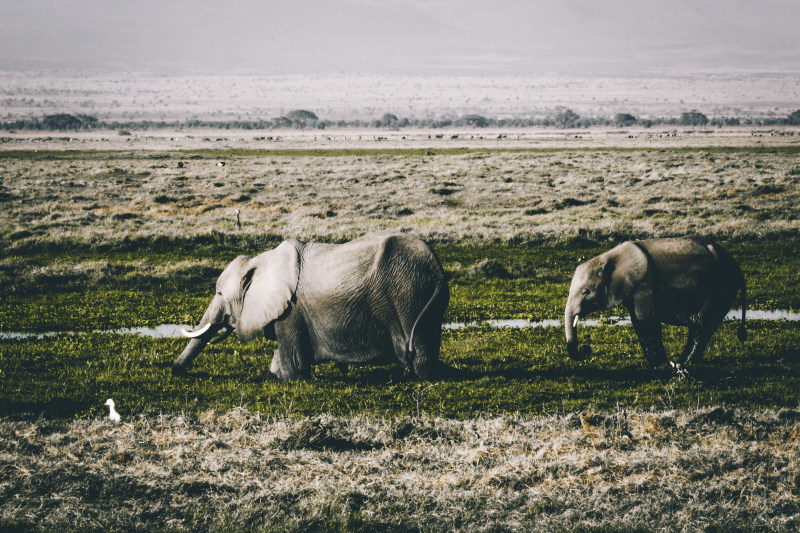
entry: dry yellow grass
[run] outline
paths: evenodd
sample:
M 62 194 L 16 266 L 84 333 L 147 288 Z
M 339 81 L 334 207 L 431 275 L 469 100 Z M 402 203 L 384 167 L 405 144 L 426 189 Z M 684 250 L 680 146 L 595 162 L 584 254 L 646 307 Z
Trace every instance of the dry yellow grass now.
M 211 529 L 302 530 L 308 528 L 370 530 L 390 525 L 398 530 L 458 530 L 469 531 L 588 528 L 701 531 L 716 527 L 790 532 L 800 527 L 798 446 L 800 442 L 800 413 L 796 410 L 753 412 L 726 410 L 620 412 L 460 420 L 410 418 L 394 420 L 321 416 L 310 419 L 263 418 L 242 408 L 226 413 L 209 411 L 196 418 L 157 414 L 124 420 L 119 426 L 101 419 L 66 422 L 0 420 L 1 524 L 36 524 L 46 530 L 62 527 L 112 528 L 124 524 L 148 528 L 167 523 L 173 530 Z
M 263 155 L 225 157 L 226 166 L 217 166 L 217 159 L 191 159 L 185 154 L 140 150 L 79 158 L 0 159 L 4 209 L 0 216 L 0 230 L 14 241 L 35 238 L 109 239 L 130 236 L 190 236 L 213 231 L 250 235 L 272 234 L 307 239 L 347 239 L 374 231 L 410 231 L 434 241 L 471 241 L 559 239 L 577 236 L 626 237 L 702 234 L 724 239 L 796 232 L 800 227 L 797 212 L 800 170 L 795 153 L 722 152 L 680 149 L 703 142 L 690 136 L 680 139 L 618 140 L 611 145 L 636 147 L 665 146 L 659 150 L 608 151 L 600 132 L 597 137 L 585 141 L 596 150 L 471 153 L 456 155 L 403 155 L 285 156 Z M 726 139 L 732 146 L 756 143 L 751 136 Z M 769 138 L 782 146 L 792 146 L 795 137 Z M 235 208 L 241 210 L 242 229 L 235 227 Z M 316 143 L 305 134 L 300 145 L 312 148 Z M 712 135 L 699 136 L 713 146 L 720 140 Z M 362 141 L 361 147 L 380 147 L 380 143 Z M 503 140 L 503 146 L 514 148 L 517 141 Z

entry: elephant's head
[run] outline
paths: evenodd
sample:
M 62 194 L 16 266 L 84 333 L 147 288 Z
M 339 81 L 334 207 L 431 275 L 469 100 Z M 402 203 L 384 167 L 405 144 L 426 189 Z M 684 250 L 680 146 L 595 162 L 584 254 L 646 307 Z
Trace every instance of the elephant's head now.
M 184 332 L 191 340 L 172 366 L 173 374 L 182 374 L 207 344 L 218 342 L 234 331 L 241 341 L 251 340 L 287 312 L 297 287 L 299 276 L 299 257 L 297 248 L 289 242 L 284 242 L 276 248 L 256 256 L 239 256 L 228 265 L 219 277 L 216 284 L 216 293 L 194 332 Z M 211 340 L 223 328 L 225 332 L 219 339 Z
M 573 359 L 583 359 L 591 354 L 591 348 L 585 344 L 579 350 L 577 338 L 577 325 L 580 318 L 598 310 L 614 308 L 637 292 L 636 309 L 644 314 L 652 314 L 652 281 L 647 256 L 635 243 L 626 242 L 578 266 L 572 279 L 567 303 L 565 309 L 565 330 L 568 353 Z M 648 308 L 638 309 L 643 306 Z

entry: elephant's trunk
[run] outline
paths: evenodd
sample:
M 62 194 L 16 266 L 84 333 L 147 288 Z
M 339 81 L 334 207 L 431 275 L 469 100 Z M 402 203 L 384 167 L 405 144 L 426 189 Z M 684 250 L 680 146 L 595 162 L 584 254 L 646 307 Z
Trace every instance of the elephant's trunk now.
M 565 312 L 564 324 L 568 355 L 573 359 L 578 360 L 582 360 L 591 353 L 591 349 L 587 346 L 584 346 L 579 349 L 577 337 L 577 324 L 579 320 L 579 314 L 574 312 L 569 302 L 568 303 Z
M 576 326 L 579 316 L 572 313 L 567 307 L 564 320 L 566 341 L 568 354 L 572 358 L 576 358 L 579 356 Z
M 194 333 L 186 334 L 192 338 L 185 348 L 173 364 L 172 369 L 173 375 L 182 375 L 190 368 L 193 361 L 214 336 L 224 325 L 222 322 L 222 308 L 215 299 L 207 309 Z
M 204 336 L 191 339 L 180 355 L 173 364 L 172 369 L 173 375 L 182 375 L 190 368 L 193 360 L 209 342 L 210 336 L 207 337 Z

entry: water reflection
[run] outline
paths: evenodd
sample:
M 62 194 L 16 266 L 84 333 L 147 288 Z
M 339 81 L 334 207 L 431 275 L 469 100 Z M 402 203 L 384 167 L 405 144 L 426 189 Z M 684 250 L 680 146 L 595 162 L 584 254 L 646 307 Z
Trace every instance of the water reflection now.
M 470 326 L 487 326 L 500 328 L 563 327 L 563 320 L 557 319 L 547 319 L 539 321 L 532 321 L 521 319 L 499 319 L 470 322 L 456 322 L 443 324 L 443 329 L 460 329 Z M 155 327 L 143 327 L 125 328 L 103 331 L 96 331 L 96 333 L 129 334 L 136 334 L 153 338 L 169 338 L 182 337 L 181 329 L 193 330 L 193 326 L 176 324 L 163 324 Z M 800 321 L 800 313 L 783 310 L 764 311 L 760 310 L 748 310 L 746 316 L 747 320 L 771 320 Z M 60 332 L 52 331 L 39 333 L 19 332 L 0 332 L 0 339 L 12 339 L 41 338 L 54 335 L 71 335 L 77 332 L 67 331 Z M 622 325 L 631 325 L 630 316 L 616 316 L 608 318 L 586 319 L 580 321 L 579 326 Z M 732 310 L 726 316 L 726 320 L 739 320 L 741 316 L 741 310 Z
M 137 334 L 149 337 L 157 338 L 170 337 L 168 338 L 178 337 L 182 337 L 182 330 L 185 329 L 189 331 L 193 330 L 192 326 L 173 324 L 163 324 L 152 328 L 145 327 L 125 328 L 110 331 L 110 333 L 123 334 Z
M 521 319 L 511 320 L 489 320 L 470 322 L 445 323 L 443 329 L 459 329 L 469 326 L 487 325 L 493 327 L 523 328 L 528 327 L 564 327 L 563 319 L 547 319 L 539 321 L 532 321 Z M 791 312 L 786 310 L 763 311 L 759 310 L 747 310 L 746 320 L 766 320 L 775 321 L 779 320 L 794 321 L 800 321 L 800 313 Z M 608 318 L 580 319 L 579 326 L 586 326 L 631 325 L 630 316 L 613 316 Z M 741 320 L 741 309 L 738 310 L 732 310 L 726 315 L 725 320 Z

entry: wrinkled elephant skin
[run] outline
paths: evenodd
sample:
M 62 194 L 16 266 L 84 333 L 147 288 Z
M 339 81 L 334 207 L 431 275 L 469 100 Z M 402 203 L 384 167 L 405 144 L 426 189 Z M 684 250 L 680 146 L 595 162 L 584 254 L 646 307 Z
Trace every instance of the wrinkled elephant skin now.
M 248 341 L 261 334 L 277 341 L 278 345 L 269 369 L 282 380 L 309 377 L 312 364 L 333 360 L 343 365 L 396 362 L 421 379 L 432 379 L 438 373 L 442 319 L 450 296 L 444 272 L 434 252 L 418 238 L 406 235 L 368 235 L 345 244 L 326 244 L 287 240 L 276 248 L 256 256 L 240 256 L 230 263 L 217 280 L 215 296 L 199 323 L 192 338 L 173 366 L 173 373 L 181 375 L 220 329 L 233 330 L 241 341 Z

